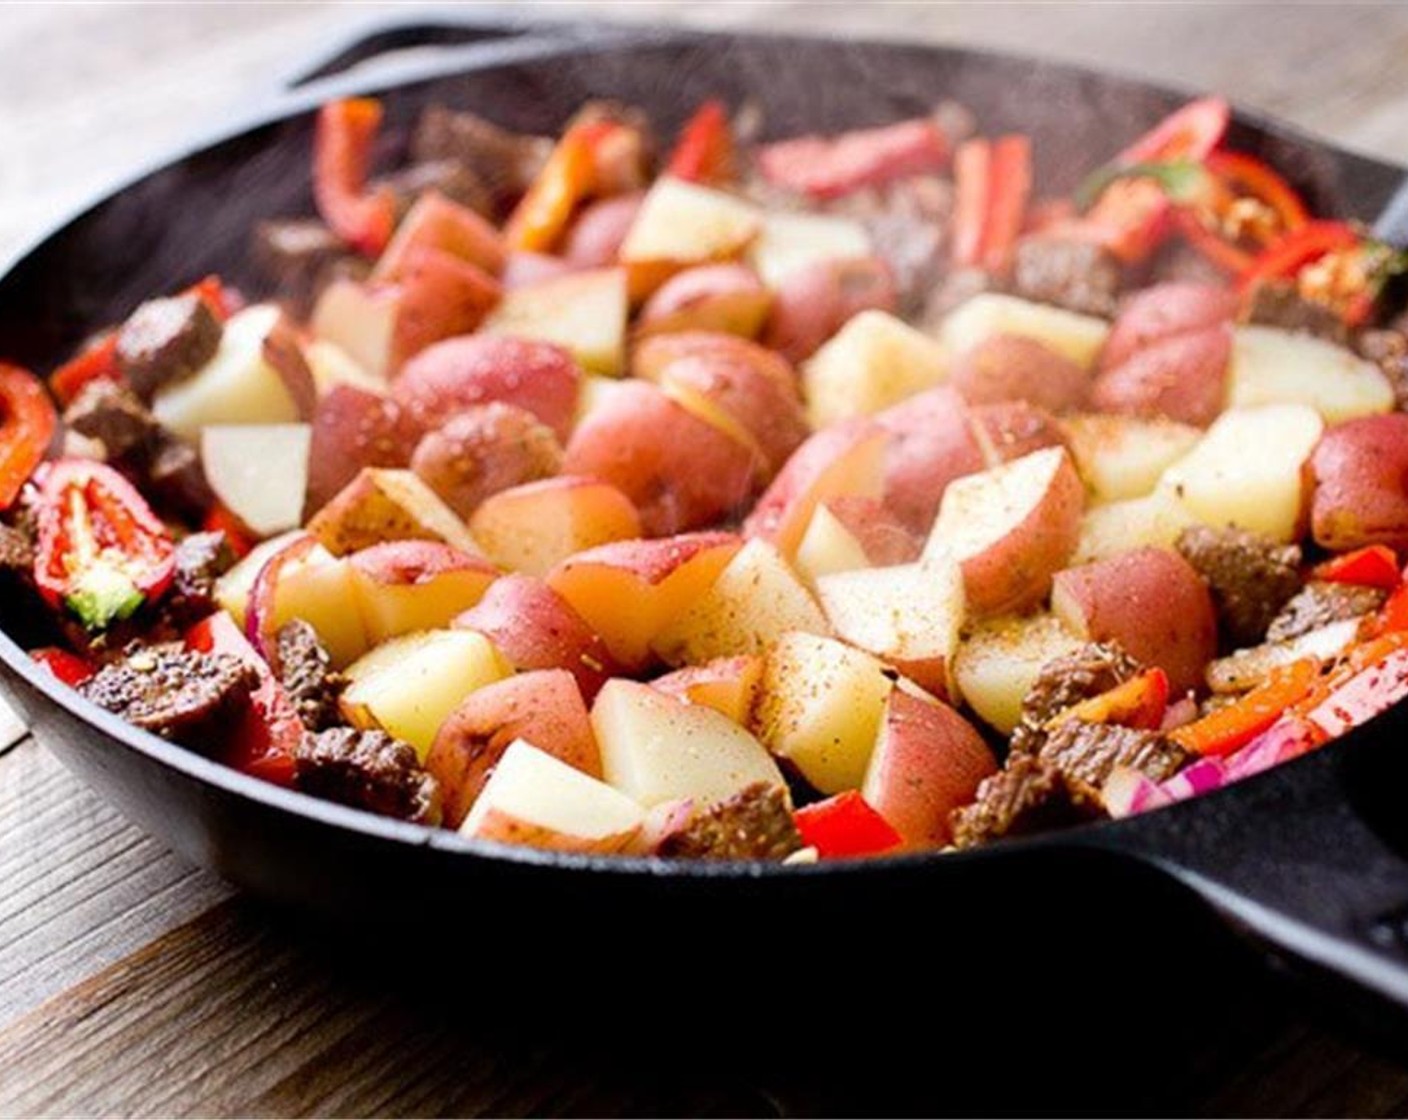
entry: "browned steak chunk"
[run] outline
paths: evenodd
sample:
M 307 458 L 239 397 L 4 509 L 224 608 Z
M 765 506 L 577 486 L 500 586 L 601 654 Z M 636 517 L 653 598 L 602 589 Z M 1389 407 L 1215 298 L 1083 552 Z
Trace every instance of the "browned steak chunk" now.
M 1343 345 L 1348 344 L 1349 332 L 1341 318 L 1330 308 L 1302 297 L 1293 285 L 1282 282 L 1269 281 L 1258 284 L 1253 291 L 1247 317 L 1252 323 L 1280 328 L 1285 330 L 1312 334 Z
M 1348 584 L 1312 581 L 1287 602 L 1268 628 L 1266 635 L 1267 641 L 1283 641 L 1297 637 L 1335 622 L 1361 617 L 1378 609 L 1386 599 L 1386 592 L 1377 588 Z
M 253 240 L 253 258 L 256 266 L 280 298 L 299 314 L 307 313 L 323 287 L 339 276 L 360 279 L 369 270 L 366 262 L 348 249 L 347 245 L 324 224 L 316 219 L 279 219 L 263 221 L 256 228 Z
M 340 724 L 337 699 L 343 684 L 341 676 L 332 670 L 330 657 L 311 625 L 299 618 L 284 625 L 276 635 L 279 678 L 305 726 L 315 732 Z
M 158 505 L 195 521 L 199 521 L 216 500 L 205 475 L 199 454 L 193 446 L 171 433 L 163 430 L 146 464 L 146 483 L 149 495 Z
M 1183 530 L 1176 543 L 1177 550 L 1199 573 L 1209 585 L 1218 616 L 1219 630 L 1230 649 L 1261 643 L 1273 619 L 1302 586 L 1300 573 L 1301 551 L 1296 545 L 1281 545 L 1257 533 L 1231 527 L 1219 529 L 1196 526 Z
M 493 216 L 494 200 L 487 188 L 470 167 L 456 160 L 438 160 L 413 164 L 382 179 L 377 185 L 390 189 L 395 200 L 399 214 L 403 217 L 420 195 L 431 190 L 436 191 L 452 202 L 487 216 Z
M 390 817 L 436 826 L 442 821 L 440 791 L 435 779 L 420 767 L 414 748 L 380 731 L 364 731 L 347 728 L 336 728 L 305 736 L 296 754 L 296 780 L 299 788 L 315 796 Z
M 764 783 L 756 783 L 695 817 L 681 830 L 670 835 L 661 844 L 659 855 L 675 858 L 748 859 L 781 860 L 804 846 L 789 809 L 786 792 L 782 788 Z
M 1012 286 L 1016 294 L 1030 300 L 1058 305 L 1077 312 L 1113 318 L 1117 308 L 1117 300 L 1123 284 L 1123 271 L 1119 260 L 1107 249 L 1093 242 L 1064 237 L 1036 235 L 1022 239 L 1017 244 Z
M 235 556 L 223 532 L 192 533 L 177 542 L 174 552 L 175 571 L 172 583 L 161 603 L 166 620 L 177 630 L 184 630 L 219 609 L 215 597 L 216 581 L 235 563 Z
M 1138 662 L 1113 643 L 1089 643 L 1077 650 L 1052 660 L 1043 666 L 1023 701 L 1021 718 L 1011 737 L 1010 747 L 1013 752 L 1034 752 L 1039 750 L 1046 737 L 1045 726 L 1055 717 L 1076 704 L 1106 692 L 1136 675 L 1142 668 Z
M 553 147 L 552 139 L 508 131 L 472 112 L 451 110 L 441 105 L 431 105 L 421 116 L 411 146 L 412 158 L 418 162 L 454 161 L 463 165 L 478 178 L 494 199 L 495 206 L 502 209 L 522 194 L 536 177 Z
M 65 426 L 84 436 L 101 442 L 108 457 L 113 460 L 127 459 L 145 454 L 160 433 L 160 424 L 129 388 L 109 381 L 99 380 L 86 386 L 64 412 Z
M 955 811 L 951 817 L 955 846 L 969 848 L 1001 837 L 1022 835 L 1074 826 L 1104 816 L 1103 807 L 1084 785 L 1071 782 L 1058 770 L 1028 753 L 1011 756 L 1006 769 L 982 781 L 974 804 Z
M 140 306 L 120 328 L 117 341 L 117 359 L 124 376 L 140 398 L 147 401 L 163 386 L 183 379 L 194 373 L 214 355 L 219 345 L 223 328 L 204 300 L 193 294 L 150 300 Z
M 826 210 L 853 218 L 865 226 L 878 255 L 890 266 L 899 296 L 900 311 L 907 315 L 919 313 L 943 272 L 953 205 L 952 183 L 936 176 L 917 175 L 877 188 L 856 190 L 831 203 Z
M 1115 767 L 1134 768 L 1153 781 L 1166 781 L 1191 761 L 1193 757 L 1175 742 L 1160 733 L 1109 724 L 1100 724 L 1071 719 L 1063 722 L 1050 733 L 1038 756 L 1040 760 L 1061 772 L 1068 781 L 1089 787 L 1092 796 L 1097 794 Z
M 32 537 L 22 528 L 0 522 L 0 572 L 14 573 L 27 577 L 32 572 L 34 560 L 34 542 Z
M 86 698 L 140 727 L 210 755 L 224 742 L 229 727 L 259 683 L 254 667 L 230 655 L 193 652 L 176 645 L 146 646 L 133 644 L 80 688 Z
M 1408 411 L 1408 335 L 1398 329 L 1363 331 L 1357 342 L 1358 352 L 1365 358 L 1377 364 L 1393 388 L 1396 406 L 1399 411 Z

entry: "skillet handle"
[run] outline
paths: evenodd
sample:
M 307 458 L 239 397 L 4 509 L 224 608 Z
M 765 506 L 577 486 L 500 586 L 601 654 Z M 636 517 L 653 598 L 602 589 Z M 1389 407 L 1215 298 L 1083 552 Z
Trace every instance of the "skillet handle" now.
M 1382 210 L 1373 227 L 1374 236 L 1379 240 L 1400 248 L 1408 247 L 1408 177 L 1406 175 Z
M 1332 745 L 1226 790 L 1129 821 L 1123 827 L 1096 831 L 1092 842 L 1136 856 L 1180 880 L 1236 926 L 1263 943 L 1317 985 L 1330 987 L 1337 1005 L 1358 1012 L 1360 1024 L 1380 1029 L 1389 1021 L 1408 1029 L 1408 784 L 1408 706 L 1399 706 Z

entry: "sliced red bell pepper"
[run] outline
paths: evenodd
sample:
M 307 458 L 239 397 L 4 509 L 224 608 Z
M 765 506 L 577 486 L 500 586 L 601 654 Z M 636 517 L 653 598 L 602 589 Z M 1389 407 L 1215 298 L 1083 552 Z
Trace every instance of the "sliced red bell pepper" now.
M 1314 567 L 1309 573 L 1311 579 L 1328 582 L 1351 584 L 1380 588 L 1391 591 L 1399 586 L 1401 578 L 1397 556 L 1393 550 L 1383 545 L 1372 545 L 1333 557 Z
M 1009 270 L 1016 241 L 1023 228 L 1032 182 L 1030 138 L 1013 134 L 992 141 L 978 137 L 960 144 L 954 163 L 956 191 L 953 242 L 953 262 L 960 267 L 975 267 L 1000 275 Z
M 1076 224 L 1074 232 L 1102 244 L 1124 263 L 1133 264 L 1147 260 L 1164 241 L 1171 227 L 1172 206 L 1164 187 L 1151 177 L 1119 178 L 1105 187 L 1094 204 Z
M 1215 149 L 1225 135 L 1230 117 L 1229 106 L 1223 98 L 1206 97 L 1188 103 L 1171 114 L 1121 152 L 1113 162 L 1123 165 L 1136 163 L 1178 160 L 1202 161 Z
M 354 98 L 329 102 L 319 111 L 314 140 L 313 189 L 317 210 L 332 231 L 359 253 L 373 258 L 381 253 L 389 242 L 395 223 L 395 200 L 389 189 L 369 191 L 367 184 L 374 141 L 382 119 L 382 107 L 376 99 Z
M 1408 579 L 1403 579 L 1391 593 L 1379 613 L 1379 632 L 1389 633 L 1408 632 Z
M 1272 671 L 1265 682 L 1232 704 L 1214 711 L 1194 722 L 1175 729 L 1168 734 L 1171 739 L 1192 752 L 1206 756 L 1224 756 L 1245 745 L 1269 728 L 1294 704 L 1303 699 L 1314 688 L 1319 672 L 1318 663 L 1312 659 L 1304 659 Z
M 854 790 L 849 790 L 794 811 L 794 819 L 805 843 L 815 848 L 823 859 L 876 855 L 898 848 L 903 840 L 898 832 Z
M 292 786 L 295 775 L 295 753 L 305 731 L 296 709 L 286 691 L 248 641 L 231 616 L 223 610 L 195 625 L 186 635 L 187 647 L 198 652 L 225 654 L 236 658 L 253 668 L 260 682 L 230 739 L 231 746 L 225 761 L 242 772 L 285 786 Z
M 157 599 L 170 584 L 174 571 L 174 545 L 170 534 L 139 493 L 122 475 L 104 464 L 84 459 L 66 459 L 53 463 L 43 478 L 38 499 L 38 538 L 34 572 L 38 589 L 51 605 L 68 607 L 90 631 L 103 629 L 114 620 L 129 617 L 142 603 Z
M 68 406 L 88 384 L 98 381 L 121 382 L 122 376 L 117 361 L 117 332 L 113 330 L 97 339 L 68 361 L 54 370 L 49 377 L 50 389 L 61 405 Z
M 1268 246 L 1239 277 L 1238 288 L 1245 292 L 1264 281 L 1291 279 L 1307 264 L 1329 253 L 1354 247 L 1360 242 L 1360 235 L 1354 227 L 1342 221 L 1316 220 L 1307 223 L 1289 232 Z
M 726 108 L 721 100 L 711 99 L 701 104 L 684 126 L 666 165 L 666 174 L 682 180 L 709 185 L 719 185 L 731 182 L 736 174 L 735 143 Z
M 853 130 L 834 137 L 805 136 L 766 145 L 756 153 L 757 165 L 764 177 L 774 185 L 823 201 L 841 197 L 864 187 L 878 187 L 898 179 L 941 171 L 949 159 L 949 143 L 941 127 L 931 118 L 919 118 L 873 128 Z
M 213 315 L 222 322 L 237 310 L 236 301 L 233 295 L 224 285 L 220 277 L 213 274 L 205 277 L 187 289 L 186 293 L 198 296 L 206 305 Z
M 1047 726 L 1052 727 L 1073 719 L 1084 722 L 1113 724 L 1140 729 L 1157 729 L 1163 724 L 1169 693 L 1169 680 L 1162 669 L 1156 667 L 1145 671 L 1107 691 L 1073 706 L 1052 719 Z
M 222 503 L 217 500 L 207 511 L 202 521 L 202 529 L 207 532 L 220 532 L 224 535 L 226 543 L 238 559 L 248 554 L 258 542 L 258 536 L 239 518 Z
M 504 239 L 510 249 L 537 252 L 552 252 L 567 228 L 578 205 L 591 195 L 594 185 L 594 147 L 601 137 L 619 126 L 609 120 L 591 119 L 573 125 L 563 134 L 536 178 L 510 216 L 504 228 Z
M 97 667 L 87 659 L 66 650 L 56 647 L 43 647 L 29 651 L 29 655 L 33 661 L 43 666 L 60 681 L 72 687 L 77 687 L 92 677 L 97 672 Z
M 57 424 L 57 415 L 52 401 L 42 381 L 27 370 L 0 361 L 0 510 L 9 508 L 47 453 Z
M 1203 161 L 1209 178 L 1196 199 L 1177 208 L 1174 221 L 1190 243 L 1209 260 L 1234 276 L 1246 270 L 1267 244 L 1310 221 L 1310 214 L 1300 196 L 1278 172 L 1264 161 L 1243 153 L 1215 151 Z

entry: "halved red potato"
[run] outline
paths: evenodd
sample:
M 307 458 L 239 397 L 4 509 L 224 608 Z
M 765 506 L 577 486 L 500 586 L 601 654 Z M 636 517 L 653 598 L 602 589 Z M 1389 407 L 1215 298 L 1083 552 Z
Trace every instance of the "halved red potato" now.
M 396 281 L 405 273 L 412 249 L 430 248 L 442 251 L 478 267 L 491 275 L 499 275 L 505 267 L 506 251 L 502 235 L 491 223 L 474 211 L 451 201 L 436 189 L 422 192 L 398 225 L 395 234 L 378 260 L 372 274 L 373 281 Z
M 1066 432 L 1057 420 L 1042 408 L 1025 401 L 1009 401 L 972 407 L 968 414 L 975 441 L 981 450 L 985 463 L 992 467 L 1024 457 L 1043 448 L 1067 447 Z
M 636 341 L 632 349 L 630 375 L 646 380 L 658 382 L 664 369 L 677 360 L 687 357 L 716 357 L 748 364 L 783 388 L 797 393 L 799 384 L 797 372 L 789 362 L 777 353 L 755 342 L 733 335 L 711 331 L 688 331 L 646 337 Z
M 989 405 L 1011 401 L 1024 401 L 1052 412 L 1060 412 L 1079 407 L 1088 391 L 1089 375 L 1080 365 L 1034 338 L 1010 334 L 997 334 L 986 338 L 954 360 L 950 382 L 970 405 Z
M 711 707 L 743 726 L 747 723 L 755 701 L 762 675 L 763 657 L 756 655 L 740 655 L 713 659 L 699 665 L 690 665 L 666 674 L 650 682 L 652 687 L 690 703 Z
M 628 308 L 625 273 L 620 267 L 571 272 L 515 287 L 507 293 L 480 327 L 481 333 L 542 341 L 563 347 L 585 372 L 618 377 L 624 361 Z
M 1174 335 L 1144 346 L 1119 365 L 1101 373 L 1092 385 L 1090 401 L 1098 411 L 1144 416 L 1158 416 L 1202 427 L 1209 425 L 1227 404 L 1228 374 L 1232 344 L 1232 329 L 1224 323 L 1207 328 Z
M 896 284 L 888 265 L 877 256 L 844 260 L 825 260 L 804 266 L 790 273 L 780 282 L 764 336 L 765 343 L 793 362 L 800 362 L 810 356 L 856 314 L 867 309 L 894 312 L 898 302 Z
M 506 292 L 572 274 L 577 269 L 570 263 L 557 255 L 515 249 L 509 253 L 500 280 Z
M 308 521 L 305 529 L 332 553 L 339 556 L 387 541 L 424 540 L 441 541 L 465 553 L 478 555 L 479 550 L 463 521 L 415 474 L 408 470 L 364 468 Z
M 736 263 L 723 263 L 695 267 L 676 274 L 659 287 L 643 305 L 637 323 L 637 335 L 692 331 L 716 331 L 752 338 L 762 330 L 772 305 L 773 295 L 747 266 Z
M 617 263 L 622 245 L 640 209 L 646 194 L 642 191 L 624 194 L 591 202 L 582 209 L 569 230 L 562 249 L 562 256 L 572 265 L 579 268 L 601 268 Z
M 850 495 L 830 499 L 817 509 L 819 514 L 823 508 L 855 538 L 866 558 L 867 566 L 884 567 L 909 563 L 918 559 L 922 550 L 923 538 L 915 534 L 879 500 L 868 496 Z
M 475 630 L 491 641 L 513 668 L 519 672 L 560 668 L 571 672 L 585 698 L 590 701 L 605 681 L 619 669 L 600 636 L 567 601 L 541 579 L 509 573 L 491 584 L 477 604 L 453 620 L 454 628 Z
M 976 730 L 952 708 L 941 701 L 919 697 L 898 686 L 890 692 L 862 787 L 862 796 L 902 837 L 907 848 L 944 847 L 951 839 L 949 814 L 974 800 L 979 782 L 997 770 L 996 758 Z
M 1155 343 L 1176 335 L 1201 331 L 1232 321 L 1238 310 L 1237 295 L 1230 288 L 1218 285 L 1174 281 L 1158 284 L 1135 293 L 1122 307 L 1107 337 L 1099 359 L 1099 370 L 1113 370 L 1139 351 Z
M 1398 413 L 1355 419 L 1328 429 L 1310 461 L 1315 487 L 1311 510 L 1312 531 L 1317 544 L 1338 551 L 1381 543 L 1400 551 L 1408 550 L 1408 414 Z
M 440 785 L 445 826 L 455 828 L 462 822 L 510 744 L 519 738 L 593 778 L 601 778 L 601 763 L 586 704 L 572 675 L 563 669 L 530 671 L 487 685 L 470 694 L 439 727 L 424 765 Z
M 336 385 L 319 401 L 313 417 L 308 469 L 307 495 L 305 509 L 310 512 L 318 510 L 354 479 L 363 467 L 397 468 L 406 466 L 422 434 L 422 428 L 394 401 L 366 389 L 347 384 Z
M 473 332 L 502 297 L 502 287 L 495 278 L 475 265 L 439 249 L 413 247 L 408 252 L 395 284 L 397 309 L 386 370 L 393 375 L 409 361 L 435 343 Z
M 950 364 L 942 346 L 934 339 L 887 312 L 870 308 L 854 315 L 805 362 L 802 372 L 809 421 L 816 429 L 853 416 L 875 414 L 946 380 Z
M 360 550 L 348 557 L 355 608 L 361 615 L 371 645 L 402 634 L 444 627 L 459 613 L 475 605 L 501 573 L 484 558 L 465 553 L 440 542 L 397 539 Z
M 495 401 L 522 407 L 550 427 L 560 440 L 566 438 L 574 416 L 582 372 L 565 349 L 545 342 L 507 337 L 476 335 L 449 339 L 431 346 L 406 365 L 393 384 L 392 395 L 419 423 L 428 428 L 439 426 L 458 411 Z
M 818 503 L 842 496 L 880 497 L 888 433 L 877 423 L 866 418 L 855 418 L 815 433 L 794 452 L 756 504 L 744 525 L 745 535 L 760 537 L 775 544 L 783 555 L 790 558 L 795 554 Z
M 644 299 L 672 275 L 695 265 L 737 259 L 761 229 L 761 213 L 754 205 L 737 196 L 664 175 L 655 181 L 638 209 L 618 253 L 619 261 L 627 266 L 633 299 Z
M 1099 502 L 1138 498 L 1151 493 L 1165 470 L 1190 450 L 1201 439 L 1202 432 L 1195 427 L 1161 418 L 1151 419 L 1096 413 L 1083 413 L 1064 418 L 1061 423 L 1077 467 L 1093 500 Z
M 949 555 L 961 565 L 969 608 L 976 612 L 992 614 L 1025 609 L 1042 601 L 1050 588 L 1052 575 L 1066 565 L 1078 542 L 1085 492 L 1067 452 L 1060 448 L 1047 448 L 1006 464 L 953 481 L 945 490 L 939 513 L 925 546 L 924 559 Z
M 636 505 L 644 532 L 651 536 L 665 536 L 709 525 L 741 507 L 754 491 L 754 482 L 762 468 L 756 451 L 670 399 L 658 386 L 632 380 L 618 386 L 581 420 L 566 448 L 562 470 L 568 474 L 597 477 L 619 488 Z
M 885 452 L 884 505 L 913 533 L 926 536 L 932 527 L 945 488 L 954 479 L 983 470 L 989 464 L 969 422 L 969 411 L 961 396 L 951 386 L 941 386 L 919 394 L 873 417 L 891 436 Z
M 1196 571 L 1178 553 L 1168 548 L 1142 548 L 1057 573 L 1053 581 L 1052 610 L 1074 633 L 1094 641 L 1115 641 L 1140 662 L 1164 669 L 1174 694 L 1198 687 L 1217 649 L 1216 615 L 1208 588 Z
M 613 657 L 628 671 L 638 671 L 651 663 L 650 644 L 667 622 L 703 596 L 742 545 L 740 538 L 730 533 L 705 532 L 652 540 L 622 541 L 598 547 L 565 559 L 548 574 L 547 583 L 601 636 Z
M 597 479 L 575 476 L 560 476 L 512 487 L 494 494 L 477 507 L 469 522 L 470 531 L 489 559 L 504 569 L 542 576 L 567 556 L 603 544 L 641 536 L 641 520 L 634 506 L 618 488 Z

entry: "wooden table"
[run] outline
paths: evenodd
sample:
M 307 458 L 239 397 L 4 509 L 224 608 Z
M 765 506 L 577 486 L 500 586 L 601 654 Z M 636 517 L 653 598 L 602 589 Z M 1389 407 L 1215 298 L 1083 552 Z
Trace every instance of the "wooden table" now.
M 349 975 L 305 931 L 175 858 L 79 784 L 12 721 L 0 719 L 0 1114 L 782 1113 L 824 1111 L 837 1103 L 804 1077 L 774 1081 L 712 1069 L 635 1069 L 627 1046 L 608 1053 L 529 1038 L 497 1038 L 410 997 L 393 982 Z M 0 259 L 95 188 L 274 87 L 279 76 L 356 24 L 391 10 L 304 4 L 153 7 L 5 7 L 0 27 Z M 1213 88 L 1357 148 L 1408 163 L 1408 6 L 1138 5 L 691 5 L 597 5 L 611 18 L 764 25 L 983 45 L 1091 63 L 1188 86 Z M 1181 1099 L 1206 1114 L 1401 1115 L 1408 1113 L 1408 1070 L 1361 1050 L 1293 1010 L 1276 1018 Z M 915 1110 L 942 1111 L 943 1096 L 917 1093 Z

